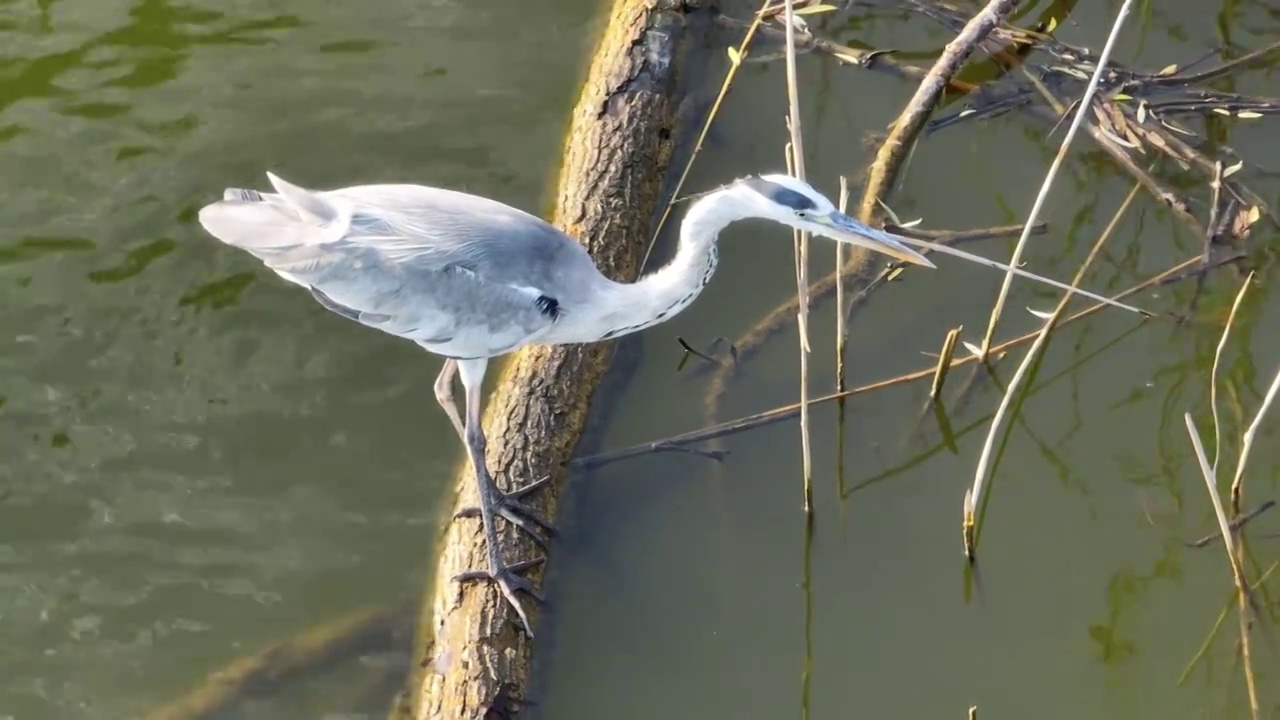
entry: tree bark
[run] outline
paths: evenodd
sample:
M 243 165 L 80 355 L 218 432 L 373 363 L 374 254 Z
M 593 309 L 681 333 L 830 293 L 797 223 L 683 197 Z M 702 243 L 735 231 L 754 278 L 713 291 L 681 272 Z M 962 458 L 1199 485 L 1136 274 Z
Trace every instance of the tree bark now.
M 682 88 L 678 78 L 682 56 L 696 30 L 691 3 L 674 0 L 616 0 L 572 119 L 560 177 L 554 224 L 584 244 L 604 273 L 618 280 L 634 281 L 649 238 L 675 136 Z M 493 720 L 516 716 L 530 673 L 533 645 L 495 586 L 489 583 L 458 584 L 451 579 L 460 572 L 486 567 L 480 520 L 467 518 L 448 523 L 432 589 L 423 608 L 418 641 L 420 665 L 408 691 L 415 720 Z M 505 365 L 500 384 L 488 401 L 484 424 L 489 439 L 488 464 L 499 486 L 507 490 L 550 474 L 560 476 L 583 432 L 592 398 L 611 361 L 613 342 L 588 345 L 526 348 Z M 506 558 L 534 558 L 544 552 L 510 525 L 498 520 Z M 472 470 L 465 463 L 459 470 L 456 509 L 477 503 Z M 553 520 L 560 491 L 557 481 L 526 499 Z M 528 597 L 524 601 L 537 631 L 537 603 Z M 541 567 L 527 574 L 540 585 Z

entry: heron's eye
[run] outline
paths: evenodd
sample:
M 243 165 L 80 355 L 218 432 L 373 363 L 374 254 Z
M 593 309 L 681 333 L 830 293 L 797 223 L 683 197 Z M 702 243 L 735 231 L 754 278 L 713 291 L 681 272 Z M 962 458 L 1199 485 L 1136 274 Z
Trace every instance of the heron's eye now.
M 808 213 L 803 210 L 796 210 L 796 217 L 803 219 L 808 217 Z

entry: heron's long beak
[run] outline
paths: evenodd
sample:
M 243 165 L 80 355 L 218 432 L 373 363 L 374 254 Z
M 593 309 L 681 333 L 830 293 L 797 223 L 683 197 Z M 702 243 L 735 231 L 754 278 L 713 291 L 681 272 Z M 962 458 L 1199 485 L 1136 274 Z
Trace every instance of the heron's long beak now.
M 864 247 L 905 262 L 932 268 L 937 267 L 924 256 L 900 242 L 895 235 L 866 225 L 841 212 L 833 211 L 829 215 L 812 217 L 813 221 L 821 228 L 814 231 L 837 241 Z

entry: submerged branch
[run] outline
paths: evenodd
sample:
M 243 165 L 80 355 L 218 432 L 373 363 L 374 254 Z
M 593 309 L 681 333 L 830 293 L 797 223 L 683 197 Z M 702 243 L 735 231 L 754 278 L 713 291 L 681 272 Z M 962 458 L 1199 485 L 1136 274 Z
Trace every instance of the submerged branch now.
M 975 15 L 955 39 L 951 41 L 935 63 L 922 79 L 915 92 L 883 141 L 869 170 L 863 196 L 858 208 L 858 218 L 864 222 L 870 222 L 879 201 L 888 196 L 904 159 L 949 82 L 975 48 L 1002 20 L 1017 3 L 1013 0 L 989 0 L 985 8 Z
M 412 626 L 414 605 L 410 602 L 391 608 L 379 608 L 356 611 L 325 624 L 310 628 L 286 640 L 272 644 L 254 654 L 239 658 L 208 676 L 206 682 L 176 701 L 155 710 L 145 716 L 145 720 L 200 720 L 213 717 L 245 699 L 265 694 L 275 690 L 289 680 L 330 667 L 340 661 L 357 655 L 391 648 L 398 635 L 407 633 Z

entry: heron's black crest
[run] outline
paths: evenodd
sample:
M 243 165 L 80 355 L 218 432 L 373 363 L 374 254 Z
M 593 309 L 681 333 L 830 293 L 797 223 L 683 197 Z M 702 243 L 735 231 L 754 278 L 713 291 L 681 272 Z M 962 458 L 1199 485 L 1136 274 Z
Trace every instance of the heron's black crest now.
M 555 298 L 544 295 L 540 295 L 535 301 L 536 306 L 542 314 L 553 319 L 557 319 L 560 315 L 561 310 L 559 301 Z
M 811 210 L 816 209 L 816 204 L 808 197 L 803 194 L 764 179 L 758 176 L 749 176 L 739 181 L 772 201 L 797 211 Z

